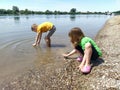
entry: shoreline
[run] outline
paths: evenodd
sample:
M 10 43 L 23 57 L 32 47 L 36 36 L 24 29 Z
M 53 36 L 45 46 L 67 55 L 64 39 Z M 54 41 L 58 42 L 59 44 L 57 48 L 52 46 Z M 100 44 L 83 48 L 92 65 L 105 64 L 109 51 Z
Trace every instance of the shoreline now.
M 74 89 L 77 90 L 119 90 L 120 88 L 120 70 L 119 72 L 120 64 L 119 66 L 120 62 L 120 39 L 120 16 L 114 16 L 107 21 L 104 26 L 98 33 L 95 38 L 95 40 L 98 45 L 101 49 L 103 53 L 102 59 L 98 59 L 100 60 L 97 62 L 95 62 L 95 64 L 90 73 L 91 74 L 84 75 L 77 70 L 76 67 L 78 66 L 79 62 L 77 62 L 73 59 L 65 60 L 64 61 L 62 57 L 56 57 L 57 60 L 58 58 L 58 62 L 56 62 L 53 64 L 46 65 L 39 68 L 35 68 L 31 69 L 24 74 L 12 80 L 12 81 L 5 84 L 2 89 L 5 90 L 13 90 L 13 89 L 17 90 L 21 89 L 32 90 L 59 90 L 57 89 L 66 90 Z

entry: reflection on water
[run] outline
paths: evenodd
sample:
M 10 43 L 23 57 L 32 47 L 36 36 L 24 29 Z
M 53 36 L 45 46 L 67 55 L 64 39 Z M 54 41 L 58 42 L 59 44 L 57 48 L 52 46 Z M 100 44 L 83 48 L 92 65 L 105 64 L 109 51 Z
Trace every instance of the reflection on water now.
M 14 16 L 14 20 L 17 21 L 21 20 L 20 19 L 20 17 L 18 16 Z
M 20 16 L 14 16 L 14 19 L 15 23 L 20 23 Z
M 70 15 L 70 17 L 71 21 L 75 21 L 76 17 L 76 15 Z
M 26 19 L 29 19 L 29 16 L 26 16 Z

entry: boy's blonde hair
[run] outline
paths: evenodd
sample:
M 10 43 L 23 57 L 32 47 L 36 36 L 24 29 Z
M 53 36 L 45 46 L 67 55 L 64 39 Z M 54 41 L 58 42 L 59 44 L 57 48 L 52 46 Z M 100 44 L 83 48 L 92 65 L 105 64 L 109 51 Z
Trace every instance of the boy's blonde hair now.
M 37 24 L 34 24 L 31 26 L 31 30 L 34 31 L 35 28 L 36 30 Z
M 76 27 L 75 27 L 73 28 L 72 28 L 68 35 L 69 35 L 70 38 L 73 45 L 75 46 L 79 45 L 78 44 L 84 36 L 84 34 L 80 28 Z

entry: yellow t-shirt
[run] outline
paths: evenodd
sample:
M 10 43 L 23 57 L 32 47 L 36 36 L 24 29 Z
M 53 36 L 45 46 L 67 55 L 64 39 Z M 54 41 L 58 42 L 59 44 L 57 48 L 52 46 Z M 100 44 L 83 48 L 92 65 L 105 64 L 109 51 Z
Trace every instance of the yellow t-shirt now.
M 39 25 L 38 24 L 37 31 L 38 33 L 42 32 L 46 32 L 52 29 L 53 25 L 51 22 L 45 22 L 43 23 Z

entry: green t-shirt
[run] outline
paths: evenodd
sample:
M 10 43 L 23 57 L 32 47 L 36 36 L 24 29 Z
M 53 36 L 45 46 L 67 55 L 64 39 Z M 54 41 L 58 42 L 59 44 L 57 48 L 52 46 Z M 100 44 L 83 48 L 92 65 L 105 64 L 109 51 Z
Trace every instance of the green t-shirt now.
M 82 41 L 78 44 L 83 48 L 81 49 L 85 50 L 85 44 L 89 42 L 96 50 L 97 51 L 99 56 L 102 56 L 102 53 L 100 49 L 97 45 L 91 38 L 87 37 L 84 37 L 80 40 Z

